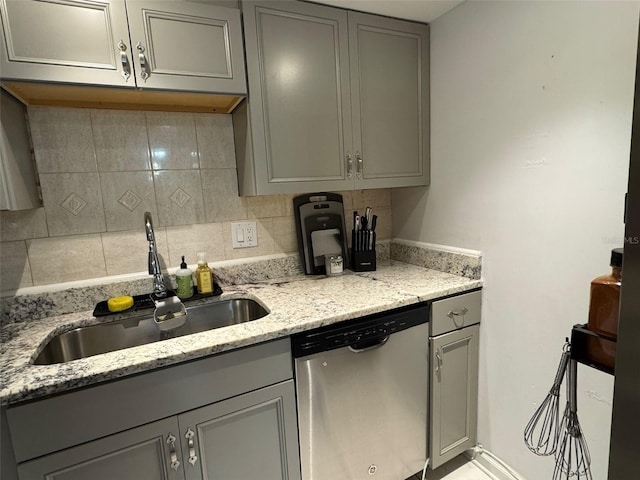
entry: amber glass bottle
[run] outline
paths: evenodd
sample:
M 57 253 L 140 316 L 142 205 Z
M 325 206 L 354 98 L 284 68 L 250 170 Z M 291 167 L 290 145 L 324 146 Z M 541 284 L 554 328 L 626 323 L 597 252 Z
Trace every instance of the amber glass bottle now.
M 615 340 L 617 336 L 619 310 L 620 292 L 622 277 L 623 248 L 612 249 L 610 266 L 613 268 L 610 274 L 598 277 L 591 282 L 590 301 L 588 324 L 588 329 L 599 334 Z

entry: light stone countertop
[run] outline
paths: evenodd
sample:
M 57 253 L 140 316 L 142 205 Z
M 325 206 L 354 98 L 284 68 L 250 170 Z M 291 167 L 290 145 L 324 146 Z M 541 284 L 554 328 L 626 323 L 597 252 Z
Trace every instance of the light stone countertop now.
M 90 310 L 23 323 L 2 348 L 0 359 L 0 403 L 5 404 L 34 399 L 221 352 L 286 336 L 299 332 L 334 323 L 471 290 L 482 286 L 481 280 L 475 280 L 392 260 L 390 266 L 380 266 L 376 272 L 358 273 L 347 271 L 341 277 L 297 276 L 251 284 L 222 287 L 225 292 L 214 300 L 244 297 L 256 300 L 271 312 L 259 320 L 166 340 L 53 365 L 35 365 L 31 363 L 46 341 L 57 334 L 79 326 L 111 321 L 111 317 L 94 318 Z M 116 315 L 112 319 L 123 317 Z

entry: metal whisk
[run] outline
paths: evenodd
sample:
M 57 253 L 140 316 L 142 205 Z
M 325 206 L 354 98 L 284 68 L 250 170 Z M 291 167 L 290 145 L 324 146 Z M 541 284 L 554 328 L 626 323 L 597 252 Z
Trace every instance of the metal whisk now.
M 592 480 L 590 465 L 591 461 L 587 443 L 580 426 L 577 414 L 577 360 L 571 360 L 568 367 L 567 374 L 568 379 L 567 386 L 567 404 L 561 425 L 562 436 L 556 454 L 556 462 L 552 479 L 557 480 L 570 479 L 574 476 L 576 480 Z
M 553 455 L 556 451 L 559 437 L 561 431 L 559 417 L 559 393 L 560 389 L 570 356 L 570 345 L 567 341 L 563 348 L 563 351 L 554 382 L 549 392 L 528 423 L 524 431 L 524 440 L 526 445 L 533 453 L 543 456 Z

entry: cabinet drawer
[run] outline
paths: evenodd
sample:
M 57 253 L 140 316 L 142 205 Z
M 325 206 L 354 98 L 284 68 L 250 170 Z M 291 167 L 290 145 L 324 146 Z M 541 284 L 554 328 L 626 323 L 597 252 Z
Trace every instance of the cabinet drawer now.
M 431 336 L 435 336 L 471 325 L 480 323 L 481 309 L 481 292 L 477 291 L 433 302 L 432 307 L 432 316 L 430 324 L 431 332 Z

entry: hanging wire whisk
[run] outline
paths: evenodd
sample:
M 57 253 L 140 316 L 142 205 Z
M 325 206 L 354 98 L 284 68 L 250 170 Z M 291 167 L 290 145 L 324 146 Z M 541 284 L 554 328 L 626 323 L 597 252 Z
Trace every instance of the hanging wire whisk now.
M 535 412 L 525 428 L 524 433 L 524 440 L 527 447 L 534 453 L 538 455 L 545 456 L 553 455 L 556 451 L 557 445 L 561 430 L 560 428 L 559 405 L 559 394 L 561 385 L 570 357 L 570 345 L 567 341 L 563 348 L 563 351 L 554 382 L 548 394 Z
M 567 370 L 567 404 L 560 428 L 563 433 L 556 454 L 556 461 L 552 479 L 557 480 L 573 479 L 578 480 L 592 480 L 590 465 L 591 461 L 587 443 L 582 431 L 577 414 L 577 360 L 571 360 Z

